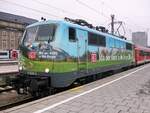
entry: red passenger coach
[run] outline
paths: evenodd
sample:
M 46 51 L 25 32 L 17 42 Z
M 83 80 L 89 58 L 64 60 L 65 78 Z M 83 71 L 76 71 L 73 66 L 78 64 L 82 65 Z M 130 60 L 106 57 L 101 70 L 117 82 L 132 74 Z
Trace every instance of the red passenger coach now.
M 137 65 L 142 64 L 149 62 L 150 62 L 150 48 L 143 47 L 141 46 L 137 46 L 136 44 L 135 49 L 135 61 Z

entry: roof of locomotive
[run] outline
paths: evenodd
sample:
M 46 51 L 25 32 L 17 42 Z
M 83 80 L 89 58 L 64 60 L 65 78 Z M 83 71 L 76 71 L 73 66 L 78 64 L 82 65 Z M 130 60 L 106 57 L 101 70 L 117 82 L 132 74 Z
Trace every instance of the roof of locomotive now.
M 128 40 L 122 39 L 118 36 L 103 32 L 90 28 L 89 28 L 85 26 L 83 26 L 69 22 L 68 22 L 64 20 L 46 20 L 48 21 L 43 21 L 37 22 L 26 27 L 28 28 L 34 26 L 46 24 L 64 24 L 69 26 L 72 27 L 84 30 L 98 34 L 109 37 L 111 37 L 118 40 L 126 42 L 133 44 L 132 42 Z

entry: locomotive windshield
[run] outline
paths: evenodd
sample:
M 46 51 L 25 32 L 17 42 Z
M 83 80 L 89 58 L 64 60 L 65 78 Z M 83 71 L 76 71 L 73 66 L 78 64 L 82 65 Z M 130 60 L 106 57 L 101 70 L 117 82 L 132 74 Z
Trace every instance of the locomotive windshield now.
M 24 45 L 27 46 L 30 44 L 34 43 L 35 42 L 40 42 L 47 41 L 48 43 L 54 40 L 55 33 L 56 29 L 56 25 L 54 24 L 44 24 L 46 25 L 42 25 L 31 27 L 26 29 L 24 40 Z

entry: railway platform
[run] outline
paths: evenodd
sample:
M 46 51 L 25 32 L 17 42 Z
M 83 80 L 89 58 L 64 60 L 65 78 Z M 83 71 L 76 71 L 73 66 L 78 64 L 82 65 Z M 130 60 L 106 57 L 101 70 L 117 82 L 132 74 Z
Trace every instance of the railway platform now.
M 7 64 L 8 62 L 7 63 L 3 61 L 0 61 L 0 74 L 7 74 L 8 73 L 18 72 L 18 65 L 17 64 Z M 11 62 L 12 63 L 12 62 Z M 14 62 L 13 62 L 14 63 Z M 7 64 L 7 65 L 6 64 Z
M 150 73 L 149 68 L 150 70 L 150 64 L 145 64 L 147 65 L 140 66 L 121 73 L 116 74 L 82 86 L 72 89 L 50 96 L 41 99 L 25 104 L 12 108 L 2 111 L 0 111 L 2 113 L 150 113 Z
M 18 61 L 16 60 L 2 60 L 1 58 L 0 63 L 0 65 L 2 65 L 6 64 L 4 65 L 8 64 L 9 65 L 14 64 L 18 64 Z

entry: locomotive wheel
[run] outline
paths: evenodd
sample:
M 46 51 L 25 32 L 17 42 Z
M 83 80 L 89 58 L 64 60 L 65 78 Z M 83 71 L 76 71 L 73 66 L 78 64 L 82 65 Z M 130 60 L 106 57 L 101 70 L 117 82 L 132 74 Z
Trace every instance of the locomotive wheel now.
M 30 87 L 29 85 L 30 89 L 30 93 L 35 97 L 44 97 L 50 95 L 54 93 L 54 89 L 50 87 L 49 88 L 48 82 L 45 81 L 47 80 L 42 80 L 44 81 L 40 80 L 32 79 L 30 82 Z

